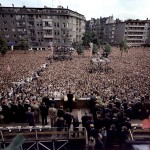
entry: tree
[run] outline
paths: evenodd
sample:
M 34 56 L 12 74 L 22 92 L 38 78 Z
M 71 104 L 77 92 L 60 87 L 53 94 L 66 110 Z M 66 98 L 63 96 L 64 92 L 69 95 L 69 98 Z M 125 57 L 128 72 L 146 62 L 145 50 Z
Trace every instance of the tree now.
M 7 53 L 8 49 L 6 41 L 4 38 L 3 39 L 1 35 L 0 37 L 0 52 L 2 55 L 3 56 Z
M 20 46 L 21 50 L 26 50 L 24 51 L 28 50 L 29 47 L 28 44 L 27 40 L 23 38 L 21 38 L 20 41 Z
M 121 53 L 121 59 L 122 57 L 123 52 L 128 52 L 128 46 L 126 40 L 124 40 L 120 42 L 119 46 Z
M 103 53 L 103 57 L 109 58 L 108 57 L 111 52 L 111 47 L 107 42 L 106 45 L 104 47 Z
M 82 42 L 83 46 L 89 46 L 89 44 L 90 42 L 97 45 L 99 48 L 100 44 L 100 40 L 96 32 L 94 31 L 87 31 L 89 32 L 85 32 L 82 38 L 83 44 Z
M 95 44 L 93 44 L 93 47 L 92 54 L 96 54 L 97 53 L 99 49 L 97 45 Z
M 82 44 L 78 43 L 74 43 L 73 46 L 75 49 L 78 55 L 79 55 L 83 54 L 84 50 L 84 46 Z

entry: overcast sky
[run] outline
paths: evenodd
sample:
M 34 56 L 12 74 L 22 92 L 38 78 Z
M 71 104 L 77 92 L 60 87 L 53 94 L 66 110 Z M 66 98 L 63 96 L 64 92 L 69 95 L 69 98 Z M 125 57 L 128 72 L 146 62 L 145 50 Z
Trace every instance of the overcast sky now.
M 99 18 L 100 16 L 105 17 L 113 15 L 115 17 L 113 18 L 118 18 L 122 20 L 129 19 L 144 19 L 149 18 L 150 20 L 150 0 L 0 0 L 1 5 L 4 6 L 12 6 L 12 4 L 13 4 L 18 7 L 22 7 L 24 5 L 27 7 L 45 7 L 43 6 L 52 7 L 57 7 L 58 5 L 62 5 L 65 9 L 68 5 L 68 8 L 74 11 L 76 11 L 84 15 L 88 21 L 91 17 L 94 18 Z

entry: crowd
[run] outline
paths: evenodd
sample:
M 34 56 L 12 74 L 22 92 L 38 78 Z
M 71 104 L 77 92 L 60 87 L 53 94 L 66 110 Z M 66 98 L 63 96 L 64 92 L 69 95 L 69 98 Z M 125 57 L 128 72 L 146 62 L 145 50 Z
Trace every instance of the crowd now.
M 2 60 L 0 79 L 1 78 L 0 92 L 2 96 L 9 95 L 10 91 L 14 90 L 14 86 L 16 82 L 25 81 L 25 80 L 29 81 L 36 71 L 38 74 L 37 80 L 33 80 L 27 83 L 22 87 L 20 89 L 21 91 L 24 90 L 33 95 L 37 98 L 41 98 L 42 96 L 57 97 L 61 97 L 65 95 L 69 90 L 73 91 L 76 96 L 81 97 L 89 97 L 91 92 L 92 91 L 96 91 L 99 96 L 106 99 L 108 95 L 112 95 L 115 94 L 119 98 L 129 99 L 127 100 L 131 102 L 131 98 L 134 92 L 138 92 L 138 95 L 143 95 L 149 92 L 150 72 L 149 59 L 150 54 L 148 50 L 144 49 L 145 50 L 138 48 L 134 49 L 130 49 L 130 52 L 120 60 L 119 55 L 119 49 L 115 50 L 110 57 L 111 63 L 110 62 L 111 72 L 101 72 L 97 71 L 90 74 L 88 70 L 90 66 L 90 59 L 87 54 L 82 58 L 75 57 L 70 61 L 59 61 L 51 63 L 45 60 L 50 51 L 47 51 L 36 53 L 36 57 L 34 54 L 22 55 L 18 57 L 18 54 L 14 56 L 10 54 L 7 58 L 3 58 L 4 64 Z M 42 72 L 38 70 L 42 64 L 46 64 L 45 63 L 49 66 Z M 26 97 L 27 92 L 22 92 L 20 95 L 22 94 Z M 22 99 L 22 97 L 19 98 Z
M 120 59 L 119 49 L 114 48 L 110 57 L 111 62 L 110 64 L 111 72 L 102 72 L 96 71 L 92 73 L 88 72 L 90 65 L 89 51 L 87 51 L 84 56 L 80 57 L 74 56 L 72 60 L 68 60 L 52 62 L 45 59 L 49 56 L 49 51 L 37 52 L 31 52 L 28 54 L 21 55 L 12 53 L 3 58 L 2 59 L 0 69 L 1 67 L 0 79 L 1 77 L 0 90 L 1 104 L 5 122 L 23 122 L 28 121 L 29 125 L 34 125 L 40 121 L 38 116 L 41 116 L 43 125 L 48 123 L 45 116 L 49 115 L 51 122 L 51 126 L 57 126 L 60 131 L 65 126 L 70 127 L 70 122 L 73 118 L 74 131 L 79 124 L 77 116 L 72 117 L 69 111 L 64 111 L 62 106 L 58 111 L 55 107 L 55 98 L 60 98 L 66 96 L 71 90 L 76 97 L 91 97 L 90 101 L 90 110 L 92 114 L 92 117 L 87 114 L 84 115 L 88 117 L 82 117 L 82 123 L 83 127 L 86 127 L 91 145 L 97 146 L 98 143 L 102 148 L 108 146 L 108 150 L 112 148 L 114 141 L 120 139 L 119 142 L 122 143 L 126 138 L 127 132 L 130 127 L 128 120 L 128 118 L 133 119 L 143 119 L 148 117 L 150 113 L 149 95 L 150 91 L 150 67 L 149 63 L 150 53 L 148 49 L 137 48 L 129 49 L 131 50 Z M 48 100 L 42 100 L 46 98 L 52 99 L 49 104 Z M 68 121 L 66 120 L 66 116 L 71 119 Z M 110 143 L 106 145 L 106 141 Z

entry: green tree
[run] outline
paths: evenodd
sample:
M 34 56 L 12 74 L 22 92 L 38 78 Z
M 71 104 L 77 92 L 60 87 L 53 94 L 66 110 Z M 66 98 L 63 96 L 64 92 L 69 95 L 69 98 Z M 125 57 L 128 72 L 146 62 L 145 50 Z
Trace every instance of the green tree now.
M 95 44 L 93 44 L 93 47 L 92 54 L 96 54 L 97 53 L 99 49 L 97 45 Z
M 103 53 L 103 57 L 109 58 L 107 57 L 110 55 L 112 47 L 111 49 L 111 47 L 107 42 L 105 46 L 104 45 Z
M 89 44 L 90 42 L 97 45 L 99 48 L 100 44 L 100 40 L 96 32 L 94 31 L 87 31 L 89 32 L 85 32 L 82 38 L 83 44 L 85 46 L 89 46 Z
M 73 46 L 76 51 L 78 55 L 80 55 L 84 53 L 84 46 L 82 44 L 78 43 L 74 43 Z
M 23 38 L 21 38 L 20 41 L 20 46 L 21 50 L 26 50 L 24 51 L 28 50 L 29 47 L 28 44 L 27 40 Z
M 0 36 L 0 52 L 2 55 L 3 56 L 7 53 L 8 49 L 6 41 L 4 38 L 2 38 L 1 34 Z
M 126 40 L 124 40 L 120 42 L 119 47 L 119 48 L 121 52 L 121 59 L 122 57 L 123 52 L 128 52 L 128 46 Z

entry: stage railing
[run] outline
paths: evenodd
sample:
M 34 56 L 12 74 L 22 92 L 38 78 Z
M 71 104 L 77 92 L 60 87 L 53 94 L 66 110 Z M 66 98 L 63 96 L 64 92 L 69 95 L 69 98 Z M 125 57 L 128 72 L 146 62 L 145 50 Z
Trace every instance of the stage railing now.
M 132 124 L 132 128 L 133 129 L 129 130 L 130 134 L 130 140 L 139 141 L 149 141 L 150 143 L 150 129 L 146 129 L 142 128 L 142 125 L 140 124 Z
M 25 149 L 30 150 L 32 150 L 33 147 L 36 147 L 37 150 L 43 149 L 39 147 L 44 147 L 49 150 L 50 149 L 55 149 L 55 143 L 61 142 L 61 146 L 59 143 L 60 148 L 64 146 L 71 140 L 81 139 L 85 141 L 85 145 L 87 142 L 87 132 L 85 128 L 81 127 L 78 128 L 78 131 L 74 131 L 74 129 L 73 128 L 67 129 L 69 128 L 59 128 L 47 126 L 34 126 L 36 127 L 28 126 L 24 127 L 18 126 L 14 127 L 1 127 L 0 130 L 0 136 L 1 134 L 0 142 L 3 146 L 3 148 L 6 148 L 9 143 L 11 143 L 12 139 L 18 134 L 20 133 L 24 136 L 25 140 L 23 147 L 28 144 L 28 148 Z M 74 134 L 80 136 L 73 136 Z M 19 148 L 23 150 L 25 148 Z M 52 143 L 51 145 L 49 144 Z

